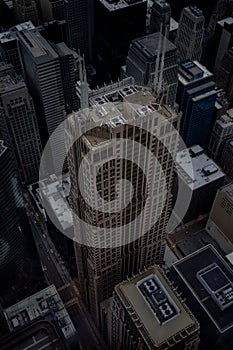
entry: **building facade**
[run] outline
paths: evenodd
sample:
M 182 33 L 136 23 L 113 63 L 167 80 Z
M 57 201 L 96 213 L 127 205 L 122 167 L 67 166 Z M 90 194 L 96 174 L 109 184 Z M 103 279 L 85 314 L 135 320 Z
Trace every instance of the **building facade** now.
M 184 8 L 181 13 L 176 41 L 176 45 L 178 49 L 180 57 L 181 62 L 188 59 L 193 60 L 200 60 L 202 52 L 202 45 L 204 30 L 204 25 L 205 19 L 203 15 L 202 11 L 195 6 L 190 6 Z
M 198 349 L 199 339 L 199 324 L 187 307 L 184 302 L 177 294 L 169 281 L 158 267 L 153 267 L 130 279 L 121 283 L 115 287 L 114 295 L 111 304 L 109 323 L 109 344 L 111 349 L 116 350 L 125 350 L 129 349 L 136 350 L 142 349 L 146 350 L 159 349 L 157 350 L 172 349 L 182 349 L 186 350 L 190 349 Z
M 216 98 L 217 94 L 215 88 L 215 84 L 213 80 L 213 74 L 211 73 L 203 66 L 198 62 L 188 60 L 180 64 L 179 73 L 179 78 L 176 102 L 177 101 L 180 110 L 183 114 L 181 128 L 181 136 L 188 147 L 198 144 L 204 148 L 207 148 L 214 123 L 214 111 Z
M 172 124 L 179 124 L 180 116 L 166 106 L 160 108 L 156 111 L 156 100 L 150 91 L 134 85 L 132 78 L 122 81 L 92 92 L 88 102 L 92 108 L 91 116 L 85 118 L 85 111 L 74 114 L 67 132 L 68 139 L 74 137 L 76 130 L 82 130 L 82 121 L 98 121 L 102 127 L 98 127 L 86 135 L 79 138 L 78 145 L 71 148 L 68 159 L 71 183 L 70 196 L 75 213 L 84 221 L 91 225 L 90 231 L 74 217 L 74 234 L 75 240 L 82 243 L 76 244 L 76 255 L 78 275 L 79 290 L 97 325 L 100 326 L 100 314 L 99 303 L 111 296 L 115 285 L 126 277 L 136 273 L 145 266 L 149 266 L 155 262 L 161 264 L 163 260 L 165 231 L 171 212 L 171 187 L 173 179 L 174 165 L 169 154 L 174 156 L 177 149 L 178 135 L 168 127 L 165 132 L 163 117 Z M 137 160 L 142 161 L 146 156 L 130 146 L 121 139 L 117 142 L 118 138 L 127 138 L 129 143 L 140 142 L 158 157 L 166 177 L 158 176 L 148 197 L 145 175 L 149 182 L 159 171 L 152 160 L 145 163 L 140 171 L 137 166 Z M 121 179 L 130 181 L 134 189 L 134 195 L 131 202 L 121 209 L 121 187 L 114 188 Z M 153 130 L 165 140 L 167 136 L 169 140 L 166 150 L 161 142 L 157 142 L 154 137 L 149 138 L 148 131 L 129 125 L 136 121 L 138 116 L 144 124 L 147 130 Z M 89 150 L 94 155 L 86 160 L 85 167 L 81 173 L 81 184 L 79 180 L 78 171 L 82 158 Z M 113 208 L 107 213 L 103 212 L 101 201 L 97 201 L 99 193 L 104 200 L 109 202 L 113 201 Z M 132 193 L 128 187 L 124 192 L 126 202 Z M 92 176 L 96 176 L 97 187 L 91 182 Z M 141 221 L 135 226 L 135 221 L 139 215 Z M 151 201 L 151 205 L 147 207 L 147 200 Z M 166 183 L 168 190 L 164 192 Z M 98 209 L 92 209 L 96 204 Z M 160 212 L 158 220 L 155 219 Z M 110 233 L 105 232 L 110 229 Z
M 151 33 L 160 32 L 164 36 L 169 36 L 170 25 L 171 13 L 171 9 L 169 3 L 165 0 L 154 0 L 151 8 L 150 25 L 150 31 Z
M 36 1 L 32 0 L 13 0 L 13 5 L 15 16 L 18 24 L 19 23 L 25 22 L 29 20 L 35 25 L 38 25 L 39 23 L 39 19 L 38 14 Z
M 1 123 L 0 127 L 0 131 L 8 146 L 17 165 L 17 170 L 19 173 L 22 181 L 29 183 L 38 179 L 40 162 L 42 150 L 38 126 L 34 108 L 33 100 L 29 94 L 25 83 L 22 77 L 14 73 L 11 65 L 3 65 L 0 65 L 0 103 L 1 107 L 0 118 Z
M 223 169 L 228 176 L 231 177 L 233 176 L 233 133 L 230 140 L 226 142 L 223 151 L 220 161 L 220 163 Z
M 175 103 L 178 83 L 178 53 L 175 45 L 159 33 L 155 33 L 133 40 L 127 56 L 125 68 L 121 68 L 124 70 L 123 75 L 130 77 L 131 75 L 138 84 L 151 86 L 156 90 L 162 90 L 164 87 L 164 102 L 173 107 Z
M 224 55 L 220 64 L 219 71 L 218 69 L 218 73 L 216 76 L 216 85 L 226 91 L 226 95 L 229 100 L 230 104 L 230 106 L 232 106 L 233 100 L 233 50 L 231 47 Z

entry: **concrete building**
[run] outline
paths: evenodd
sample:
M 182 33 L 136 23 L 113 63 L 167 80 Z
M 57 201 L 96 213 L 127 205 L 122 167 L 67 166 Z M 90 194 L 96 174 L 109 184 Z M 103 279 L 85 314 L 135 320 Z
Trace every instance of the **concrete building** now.
M 186 150 L 178 152 L 176 162 L 177 160 L 177 169 L 178 175 L 184 184 L 185 192 L 187 196 L 191 193 L 191 201 L 183 222 L 187 222 L 197 218 L 199 215 L 208 213 L 211 208 L 217 191 L 221 186 L 225 178 L 225 175 L 217 165 L 205 154 L 203 149 L 199 146 L 193 146 Z M 191 156 L 191 164 L 189 159 L 186 157 Z
M 192 60 L 200 60 L 202 52 L 202 44 L 204 32 L 204 27 L 205 19 L 202 11 L 195 6 L 190 6 L 184 8 L 181 13 L 176 41 L 176 45 L 178 49 L 181 61 L 184 61 L 188 59 Z
M 65 19 L 64 5 L 64 1 L 62 0 L 42 0 L 40 1 L 42 14 L 43 20 L 44 22 L 48 22 L 56 20 L 60 21 Z
M 233 177 L 233 133 L 231 139 L 232 140 L 227 141 L 224 147 L 220 161 L 220 163 L 224 171 L 229 177 Z
M 41 136 L 43 146 L 53 132 L 60 123 L 63 122 L 65 115 L 65 107 L 63 91 L 62 78 L 59 57 L 52 47 L 38 32 L 26 31 L 20 31 L 18 35 L 24 63 L 27 80 L 29 91 L 35 103 L 36 112 Z M 63 159 L 65 152 L 61 145 L 61 139 L 65 137 L 61 131 L 61 135 L 51 144 L 51 150 L 54 166 L 54 171 L 56 171 L 57 163 L 59 163 L 59 159 Z
M 34 25 L 38 25 L 39 23 L 39 19 L 38 14 L 36 1 L 32 0 L 13 0 L 13 7 L 15 16 L 17 23 L 20 23 L 25 22 L 30 20 Z
M 10 332 L 16 331 L 22 327 L 27 325 L 46 316 L 46 314 L 51 312 L 59 327 L 62 338 L 69 342 L 76 334 L 76 330 L 71 319 L 54 285 L 50 285 L 50 286 L 42 290 L 15 304 L 4 310 L 4 313 Z
M 37 121 L 34 108 L 33 100 L 29 94 L 25 83 L 22 77 L 14 73 L 11 65 L 0 64 L 0 101 L 2 109 L 0 115 L 0 131 L 11 151 L 17 165 L 17 170 L 24 182 L 32 182 L 38 179 L 41 154 L 42 153 L 42 149 Z
M 153 267 L 132 278 L 117 285 L 114 292 L 109 320 L 109 345 L 112 350 L 127 349 L 152 349 L 187 349 L 198 349 L 199 337 L 199 324 L 175 290 L 163 273 L 158 267 Z
M 224 55 L 220 64 L 220 65 L 216 78 L 216 83 L 219 88 L 221 88 L 226 91 L 226 96 L 229 100 L 230 104 L 230 106 L 232 106 L 233 100 L 233 48 L 230 48 Z
M 64 42 L 52 45 L 59 57 L 61 72 L 63 91 L 64 98 L 65 104 L 65 112 L 70 113 L 73 111 L 77 111 L 80 107 L 78 99 L 76 93 L 77 73 L 78 67 L 78 57 L 77 53 L 69 49 L 66 44 Z
M 93 22 L 94 18 L 93 11 L 93 0 L 68 0 L 64 2 L 65 14 L 66 25 L 67 41 L 68 46 L 73 50 L 74 49 L 79 53 L 85 56 L 86 63 L 90 63 L 93 54 L 92 50 L 93 44 Z
M 214 38 L 215 44 L 215 49 L 214 56 L 215 60 L 213 70 L 214 74 L 217 75 L 224 55 L 233 44 L 233 17 L 229 17 L 217 22 Z
M 233 250 L 233 236 L 232 232 L 233 216 L 233 184 L 229 184 L 219 189 L 216 195 L 210 214 L 206 227 L 206 229 L 211 236 L 219 242 L 220 246 L 226 251 L 227 246 L 227 253 L 231 253 Z
M 171 13 L 171 9 L 169 3 L 165 0 L 154 0 L 151 8 L 150 25 L 150 31 L 151 33 L 160 32 L 164 36 L 169 36 L 170 25 Z
M 227 99 L 225 91 L 221 89 L 218 89 L 217 92 L 217 96 L 215 104 L 214 113 L 214 120 L 217 120 L 228 111 L 229 107 L 229 100 Z
M 125 65 L 125 61 L 127 56 L 130 44 L 132 40 L 141 37 L 145 35 L 146 27 L 147 0 L 137 0 L 133 1 L 125 0 L 120 1 L 102 0 L 97 0 L 95 3 L 95 31 L 96 35 L 95 39 L 96 51 L 96 61 L 95 65 L 100 83 L 115 81 L 120 77 L 120 72 L 121 66 Z
M 132 76 L 139 85 L 149 86 L 154 88 L 158 92 L 164 89 L 164 102 L 171 106 L 174 106 L 176 97 L 178 81 L 178 54 L 175 45 L 159 33 L 154 33 L 141 38 L 136 39 L 132 41 L 126 60 L 126 66 L 122 68 L 123 70 L 123 75 L 128 77 Z
M 99 122 L 102 127 L 95 128 L 93 132 L 79 138 L 78 145 L 71 148 L 68 158 L 71 186 L 70 198 L 75 212 L 85 222 L 89 222 L 92 228 L 87 232 L 82 223 L 74 221 L 75 240 L 84 244 L 76 244 L 76 250 L 79 290 L 97 325 L 100 326 L 99 309 L 99 303 L 111 296 L 114 286 L 126 277 L 136 273 L 145 266 L 149 266 L 155 262 L 162 264 L 165 246 L 165 230 L 170 214 L 171 194 L 170 190 L 172 186 L 174 165 L 170 158 L 176 154 L 178 139 L 178 134 L 163 128 L 162 118 L 179 126 L 180 115 L 167 107 L 156 107 L 156 100 L 149 89 L 144 89 L 135 85 L 132 79 L 127 79 L 120 82 L 92 91 L 88 101 L 93 110 L 87 119 L 83 111 L 73 114 L 72 122 L 67 131 L 67 137 L 72 138 L 85 121 Z M 147 146 L 154 154 L 158 155 L 165 175 L 157 177 L 149 196 L 146 195 L 145 178 L 143 174 L 148 174 L 148 182 L 158 170 L 153 161 L 147 162 L 139 172 L 136 162 L 132 167 L 132 160 L 140 155 L 121 140 L 124 136 L 130 140 L 135 141 Z M 134 189 L 134 198 L 124 209 L 120 210 L 121 195 L 117 196 L 115 185 L 122 178 L 130 180 Z M 159 135 L 169 136 L 170 142 L 166 149 L 162 143 L 154 139 L 148 142 L 148 131 L 130 125 L 138 118 Z M 101 202 L 97 201 L 98 209 L 92 211 L 97 199 L 96 186 L 91 182 L 92 174 L 96 174 L 97 190 L 106 201 L 113 201 L 114 212 L 103 213 Z M 85 199 L 81 193 L 78 172 L 83 152 L 93 152 L 93 157 L 87 159 L 86 165 L 82 172 L 82 188 L 85 192 Z M 145 205 L 142 221 L 135 226 L 133 222 L 140 214 Z M 154 226 L 152 223 L 154 218 L 158 215 L 158 211 L 162 211 L 160 217 Z M 124 192 L 127 200 L 131 194 L 129 189 Z M 116 233 L 104 234 L 108 228 Z M 120 161 L 121 154 L 129 160 Z M 165 181 L 169 193 L 164 192 Z M 147 157 L 141 153 L 139 160 Z M 151 200 L 151 205 L 147 207 L 147 200 Z M 131 243 L 124 242 L 127 236 Z M 116 144 L 119 138 L 120 144 Z M 142 231 L 146 233 L 141 236 Z
M 211 73 L 203 66 L 198 62 L 188 60 L 180 64 L 179 73 L 179 79 L 176 102 L 178 103 L 180 110 L 183 114 L 181 126 L 181 135 L 188 148 L 189 147 L 198 144 L 204 148 L 207 148 L 214 123 L 214 111 L 217 94 L 215 88 L 215 84 L 213 80 L 213 74 Z
M 170 278 L 178 288 L 178 290 L 186 300 L 187 305 L 193 313 L 200 323 L 200 330 L 201 348 L 210 348 L 214 350 L 223 349 L 230 350 L 232 346 L 233 325 L 232 321 L 233 301 L 233 274 L 232 270 L 224 259 L 211 245 L 207 245 L 199 250 L 175 263 L 172 267 Z
M 223 115 L 216 121 L 213 129 L 208 148 L 209 153 L 211 158 L 218 162 L 222 165 L 224 163 L 220 162 L 225 144 L 232 139 L 233 131 L 233 109 L 230 109 Z

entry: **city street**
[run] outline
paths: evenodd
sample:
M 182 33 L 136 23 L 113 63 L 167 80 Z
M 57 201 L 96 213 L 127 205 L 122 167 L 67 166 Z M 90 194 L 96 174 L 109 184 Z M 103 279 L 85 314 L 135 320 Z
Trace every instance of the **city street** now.
M 40 222 L 36 220 L 33 212 L 29 212 L 29 220 L 41 263 L 47 282 L 55 285 L 64 303 L 78 333 L 78 339 L 83 350 L 104 350 L 106 347 L 101 337 L 95 327 L 81 300 L 79 293 L 54 245 L 47 233 Z

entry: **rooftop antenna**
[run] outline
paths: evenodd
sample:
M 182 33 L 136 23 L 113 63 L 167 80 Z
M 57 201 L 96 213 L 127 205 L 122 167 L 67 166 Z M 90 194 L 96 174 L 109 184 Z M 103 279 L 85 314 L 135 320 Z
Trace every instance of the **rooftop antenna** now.
M 89 98 L 88 93 L 88 87 L 86 70 L 85 66 L 85 62 L 84 55 L 82 58 L 80 54 L 79 57 L 79 70 L 80 88 L 80 105 L 81 109 L 83 109 L 88 108 L 89 104 L 88 102 Z
M 161 33 L 162 29 L 162 24 L 160 25 L 159 40 L 157 54 L 156 62 L 155 73 L 154 82 L 154 86 L 155 92 L 157 91 L 158 79 L 158 75 L 160 63 L 161 46 L 161 41 L 162 37 Z

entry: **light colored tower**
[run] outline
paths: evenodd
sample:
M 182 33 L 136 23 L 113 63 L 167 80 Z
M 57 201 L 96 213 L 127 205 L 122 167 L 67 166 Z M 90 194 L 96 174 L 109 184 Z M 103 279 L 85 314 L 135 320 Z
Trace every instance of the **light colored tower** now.
M 200 60 L 202 52 L 202 46 L 204 31 L 204 25 L 205 19 L 201 10 L 194 6 L 190 6 L 184 8 L 181 13 L 176 41 L 176 45 L 179 51 L 180 55 L 180 60 L 183 61 L 187 59 L 194 60 Z
M 70 150 L 68 159 L 71 183 L 70 199 L 75 212 L 74 223 L 75 238 L 79 243 L 75 244 L 77 262 L 79 290 L 98 327 L 100 327 L 100 303 L 110 297 L 116 284 L 146 266 L 150 266 L 155 263 L 162 264 L 163 260 L 166 228 L 171 211 L 171 189 L 174 166 L 172 159 L 176 153 L 178 141 L 178 134 L 171 129 L 171 125 L 177 123 L 179 129 L 180 116 L 166 106 L 158 106 L 156 99 L 152 94 L 151 90 L 135 86 L 131 78 L 93 91 L 89 92 L 89 105 L 91 109 L 90 114 L 85 110 L 73 114 L 71 123 L 67 131 L 67 138 L 72 139 L 83 130 L 84 123 L 98 123 L 96 127 L 89 132 L 82 135 Z M 78 220 L 77 216 L 90 225 L 88 229 L 84 223 Z M 107 210 L 103 206 L 102 199 L 106 202 Z M 166 148 L 161 139 L 168 142 Z M 128 186 L 129 181 L 132 187 Z M 152 129 L 155 134 L 151 134 Z M 147 148 L 150 156 L 146 152 Z M 95 178 L 96 182 L 91 181 Z
M 16 160 L 17 167 L 23 181 L 28 182 L 36 181 L 39 176 L 39 167 L 42 150 L 39 133 L 37 121 L 34 108 L 33 100 L 29 94 L 25 83 L 22 77 L 14 73 L 13 69 L 11 65 L 0 64 L 0 102 L 2 108 L 0 114 L 0 132 L 6 141 L 14 159 Z

